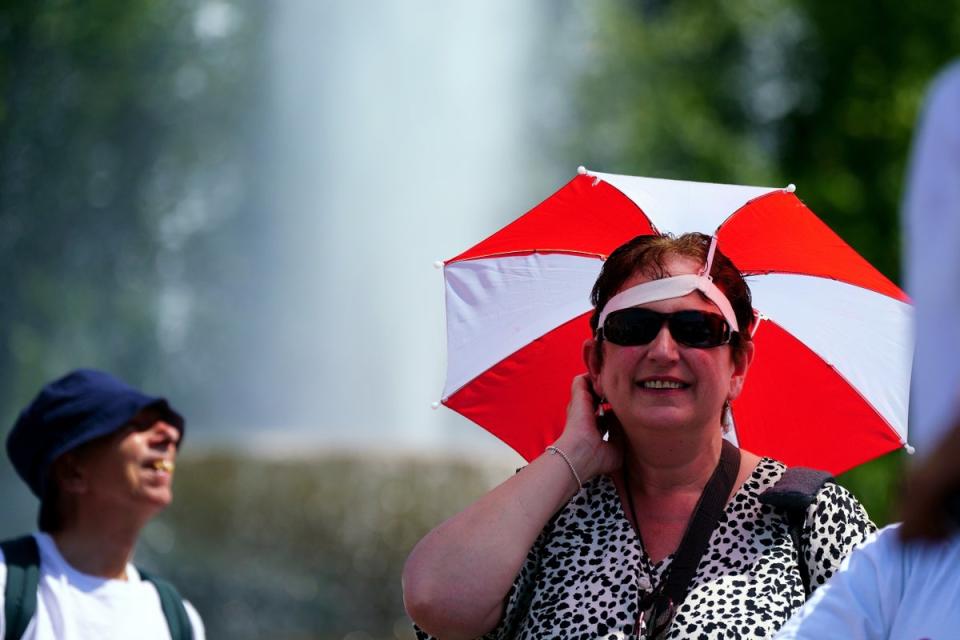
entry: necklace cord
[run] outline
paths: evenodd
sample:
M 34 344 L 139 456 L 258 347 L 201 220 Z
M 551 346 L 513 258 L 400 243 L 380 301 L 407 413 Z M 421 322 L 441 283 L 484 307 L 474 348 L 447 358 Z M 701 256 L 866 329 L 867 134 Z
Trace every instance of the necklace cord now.
M 723 439 L 720 458 L 714 471 L 703 490 L 666 574 L 659 584 L 642 600 L 638 613 L 637 629 L 641 629 L 641 621 L 649 608 L 651 615 L 647 618 L 656 625 L 654 638 L 669 627 L 675 609 L 685 598 L 697 568 L 709 542 L 710 537 L 722 514 L 739 471 L 741 457 L 739 449 L 728 441 Z M 628 468 L 625 463 L 622 467 L 622 477 L 632 520 L 642 551 L 646 554 L 629 480 Z M 649 600 L 647 607 L 641 605 Z

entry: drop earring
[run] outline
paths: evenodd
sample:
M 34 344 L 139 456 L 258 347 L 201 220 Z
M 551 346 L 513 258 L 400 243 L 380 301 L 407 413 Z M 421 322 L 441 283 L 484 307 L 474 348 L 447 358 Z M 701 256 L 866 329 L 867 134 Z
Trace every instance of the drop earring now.
M 729 400 L 726 400 L 723 406 L 721 418 L 721 423 L 723 434 L 729 433 L 733 427 L 733 418 L 731 405 Z

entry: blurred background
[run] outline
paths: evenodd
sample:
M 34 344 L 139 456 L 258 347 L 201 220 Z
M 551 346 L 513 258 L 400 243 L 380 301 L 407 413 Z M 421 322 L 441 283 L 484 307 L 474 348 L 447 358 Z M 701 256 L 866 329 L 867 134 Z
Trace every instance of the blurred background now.
M 341 0 L 5 0 L 0 9 L 0 416 L 5 431 L 44 382 L 80 365 L 102 368 L 172 400 L 189 420 L 174 506 L 145 530 L 137 561 L 172 578 L 202 612 L 211 638 L 411 638 L 401 600 L 399 575 L 405 555 L 424 532 L 514 471 L 523 460 L 480 428 L 431 403 L 438 400 L 444 376 L 442 281 L 432 262 L 455 255 L 536 204 L 572 177 L 578 165 L 612 173 L 773 186 L 793 183 L 808 206 L 886 275 L 899 283 L 898 211 L 909 144 L 926 83 L 960 48 L 960 2 L 773 0 L 510 1 Z M 842 476 L 880 524 L 890 521 L 904 455 L 893 454 Z M 3 456 L 0 464 L 1 536 L 32 530 L 36 505 Z

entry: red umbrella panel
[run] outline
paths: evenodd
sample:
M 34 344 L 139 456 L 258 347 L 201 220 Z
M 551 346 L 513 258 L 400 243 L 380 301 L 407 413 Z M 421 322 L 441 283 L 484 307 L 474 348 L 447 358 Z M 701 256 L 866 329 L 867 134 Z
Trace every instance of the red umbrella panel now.
M 535 208 L 473 247 L 444 263 L 448 371 L 442 402 L 496 435 L 528 460 L 540 454 L 561 433 L 572 377 L 584 371 L 580 345 L 589 337 L 590 291 L 606 256 L 619 245 L 640 234 L 700 232 L 717 235 L 719 247 L 746 276 L 759 320 L 754 329 L 756 354 L 741 396 L 733 403 L 734 429 L 727 436 L 748 450 L 794 465 L 812 466 L 837 473 L 905 445 L 911 360 L 911 308 L 905 294 L 844 242 L 795 196 L 792 189 L 737 186 L 582 172 Z

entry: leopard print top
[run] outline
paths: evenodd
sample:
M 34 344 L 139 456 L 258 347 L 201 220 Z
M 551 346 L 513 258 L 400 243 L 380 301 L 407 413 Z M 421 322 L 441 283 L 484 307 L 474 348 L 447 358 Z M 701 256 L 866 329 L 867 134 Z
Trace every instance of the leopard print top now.
M 672 555 L 652 564 L 625 514 L 611 478 L 602 475 L 588 483 L 545 527 L 527 558 L 507 598 L 504 616 L 498 626 L 484 638 L 492 640 L 558 638 L 562 639 L 630 638 L 637 615 L 638 601 L 661 581 L 672 560 Z M 779 479 L 786 467 L 773 459 L 764 458 L 726 506 L 696 572 L 686 599 L 682 602 L 665 637 L 672 639 L 762 638 L 771 637 L 804 602 L 804 591 L 785 515 L 758 501 L 759 494 Z M 813 590 L 825 583 L 853 547 L 875 529 L 862 506 L 848 491 L 835 483 L 825 485 L 808 511 L 802 537 Z M 430 638 L 418 629 L 418 639 Z

